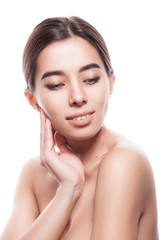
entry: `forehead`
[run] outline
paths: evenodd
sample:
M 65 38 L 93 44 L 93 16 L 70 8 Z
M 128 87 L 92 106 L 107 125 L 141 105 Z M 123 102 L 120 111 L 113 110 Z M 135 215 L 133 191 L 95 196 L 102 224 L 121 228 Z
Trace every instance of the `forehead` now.
M 45 47 L 39 55 L 37 62 L 37 71 L 43 72 L 43 71 L 59 69 L 60 70 L 78 69 L 82 66 L 86 65 L 93 62 L 98 64 L 103 68 L 104 65 L 101 59 L 97 50 L 87 41 L 79 37 L 76 36 L 68 39 L 55 42 Z

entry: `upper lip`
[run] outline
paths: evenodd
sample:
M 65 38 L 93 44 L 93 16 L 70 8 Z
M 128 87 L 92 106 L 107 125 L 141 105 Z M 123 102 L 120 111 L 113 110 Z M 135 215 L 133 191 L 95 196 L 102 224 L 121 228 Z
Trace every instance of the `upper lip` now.
M 93 114 L 95 112 L 93 111 L 83 111 L 85 112 L 77 113 L 76 113 L 65 118 L 68 120 L 72 120 L 71 119 L 84 116 L 89 114 Z

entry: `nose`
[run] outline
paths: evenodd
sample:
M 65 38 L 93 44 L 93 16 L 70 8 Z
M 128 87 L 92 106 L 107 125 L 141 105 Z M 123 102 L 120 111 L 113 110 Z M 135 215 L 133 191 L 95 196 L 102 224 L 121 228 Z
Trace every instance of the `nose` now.
M 69 102 L 71 106 L 81 106 L 86 104 L 87 102 L 87 98 L 85 94 L 82 90 L 81 87 L 76 85 L 76 86 L 71 88 L 70 93 L 70 97 Z

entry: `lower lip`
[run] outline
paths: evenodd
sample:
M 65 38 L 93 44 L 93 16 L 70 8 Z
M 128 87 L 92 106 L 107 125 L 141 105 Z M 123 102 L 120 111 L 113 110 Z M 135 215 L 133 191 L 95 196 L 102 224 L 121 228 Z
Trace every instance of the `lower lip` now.
M 78 120 L 68 120 L 69 123 L 75 126 L 82 126 L 80 127 L 85 126 L 89 124 L 90 124 L 93 118 L 94 113 L 93 112 L 90 116 L 84 119 Z

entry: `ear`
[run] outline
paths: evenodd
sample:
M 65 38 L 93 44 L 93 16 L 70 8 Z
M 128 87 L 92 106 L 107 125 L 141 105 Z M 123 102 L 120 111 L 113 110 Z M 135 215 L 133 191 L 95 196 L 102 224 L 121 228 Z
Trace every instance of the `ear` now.
M 109 92 L 109 96 L 111 96 L 111 94 L 112 94 L 115 82 L 115 76 L 113 74 L 112 76 L 109 81 L 110 81 Z
M 32 93 L 30 93 L 28 89 L 25 89 L 24 93 L 29 103 L 35 110 L 40 111 L 41 108 L 39 106 L 35 97 Z

